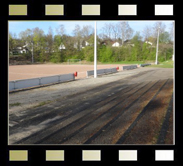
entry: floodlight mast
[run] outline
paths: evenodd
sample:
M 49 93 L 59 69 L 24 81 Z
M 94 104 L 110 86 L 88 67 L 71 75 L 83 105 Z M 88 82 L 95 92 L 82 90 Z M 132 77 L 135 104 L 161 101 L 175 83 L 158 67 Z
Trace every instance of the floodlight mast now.
M 34 59 L 33 50 L 34 52 L 33 47 L 33 41 L 31 42 L 32 44 L 32 63 L 34 63 Z
M 97 29 L 96 31 L 97 26 L 97 22 L 95 20 L 95 27 L 94 40 L 94 78 L 97 78 Z
M 172 61 L 174 61 L 175 51 L 175 37 L 174 39 L 175 33 L 175 22 L 173 22 L 173 52 Z
M 157 66 L 158 62 L 158 51 L 159 39 L 159 31 L 160 27 L 158 27 L 158 31 L 157 42 L 156 55 L 156 59 L 155 63 Z

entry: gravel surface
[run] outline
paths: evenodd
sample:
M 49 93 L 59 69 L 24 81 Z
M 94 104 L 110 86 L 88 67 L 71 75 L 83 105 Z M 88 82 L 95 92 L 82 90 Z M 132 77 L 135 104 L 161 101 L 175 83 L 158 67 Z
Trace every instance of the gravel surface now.
M 57 84 L 45 87 L 21 91 L 9 94 L 9 144 L 137 144 L 157 144 L 158 139 L 162 138 L 161 142 L 166 143 L 173 143 L 173 126 L 172 116 L 167 116 L 167 112 L 172 115 L 173 109 L 168 107 L 172 102 L 173 84 L 173 69 L 149 68 L 144 67 L 126 71 L 121 71 L 117 73 L 100 76 L 96 78 L 91 77 L 70 82 Z M 141 139 L 143 135 L 139 133 L 148 133 Z M 163 130 L 163 137 L 159 136 L 159 132 L 162 135 Z
M 86 91 L 94 87 L 115 81 L 125 78 L 129 76 L 137 74 L 142 71 L 153 70 L 150 68 L 137 68 L 139 69 L 131 70 L 121 71 L 117 73 L 99 76 L 96 78 L 91 77 L 83 79 L 76 80 L 71 82 L 57 84 L 45 87 L 42 87 L 34 89 L 12 93 L 9 94 L 9 113 L 11 114 L 12 110 L 15 114 L 15 112 L 21 111 L 34 106 L 38 105 L 42 102 L 53 101 L 57 99 L 57 98 L 61 98 L 65 96 L 74 94 L 82 91 Z M 16 103 L 20 103 L 20 105 L 15 107 L 13 105 Z

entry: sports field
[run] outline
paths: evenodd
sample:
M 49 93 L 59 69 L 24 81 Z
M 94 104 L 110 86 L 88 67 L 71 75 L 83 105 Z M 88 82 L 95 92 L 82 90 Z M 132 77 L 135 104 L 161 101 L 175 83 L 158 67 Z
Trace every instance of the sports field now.
M 86 71 L 90 70 L 94 70 L 94 66 L 92 65 L 70 65 L 52 64 L 40 64 L 38 65 L 17 65 L 9 66 L 9 81 L 24 79 L 34 78 L 41 77 L 56 75 L 63 74 L 73 73 L 77 71 L 78 73 L 78 77 L 77 75 L 76 79 L 81 78 L 85 78 L 86 76 Z M 97 69 L 101 69 L 119 67 L 117 66 L 121 67 L 118 69 L 121 70 L 123 65 L 121 64 L 112 64 L 110 65 L 97 65 Z

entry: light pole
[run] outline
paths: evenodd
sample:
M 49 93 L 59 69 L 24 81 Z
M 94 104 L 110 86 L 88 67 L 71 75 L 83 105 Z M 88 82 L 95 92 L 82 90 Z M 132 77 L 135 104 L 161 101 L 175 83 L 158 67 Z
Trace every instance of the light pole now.
M 160 27 L 158 27 L 158 31 L 157 42 L 156 55 L 156 59 L 155 63 L 157 66 L 158 62 L 158 50 L 159 38 L 159 31 Z
M 175 24 L 174 26 L 175 23 L 173 21 L 173 52 L 172 61 L 174 61 L 175 51 L 175 43 L 174 34 L 174 30 Z
M 33 47 L 33 41 L 31 42 L 32 44 L 32 63 L 34 63 L 33 50 L 34 52 Z
M 97 27 L 97 24 L 95 20 L 95 29 L 94 42 L 94 78 L 97 78 L 97 29 L 96 31 Z

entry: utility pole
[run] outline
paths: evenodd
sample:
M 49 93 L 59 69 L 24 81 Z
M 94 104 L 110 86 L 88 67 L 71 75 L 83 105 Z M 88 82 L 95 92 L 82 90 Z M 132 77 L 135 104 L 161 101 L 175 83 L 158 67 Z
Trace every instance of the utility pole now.
M 175 53 L 175 40 L 174 36 L 175 30 L 174 31 L 175 27 L 175 22 L 173 22 L 173 52 L 172 61 L 174 61 Z
M 33 50 L 34 52 L 33 47 L 33 40 L 32 43 L 32 63 L 34 63 Z
M 156 55 L 156 59 L 155 63 L 157 66 L 158 62 L 158 50 L 159 38 L 159 31 L 160 27 L 158 27 L 158 31 L 157 42 Z
M 97 24 L 95 20 L 95 28 L 94 41 L 94 78 L 97 78 Z

